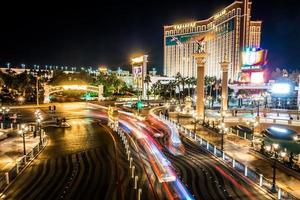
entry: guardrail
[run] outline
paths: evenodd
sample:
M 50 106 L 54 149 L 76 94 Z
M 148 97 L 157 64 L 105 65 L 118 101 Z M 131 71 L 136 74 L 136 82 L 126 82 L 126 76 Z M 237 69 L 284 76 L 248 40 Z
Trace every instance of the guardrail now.
M 296 126 L 300 126 L 300 121 L 298 120 L 292 120 L 276 119 L 260 117 L 259 120 L 260 123 L 273 124 L 290 125 Z M 246 122 L 251 120 L 255 118 L 251 118 L 235 117 L 231 117 L 227 116 L 224 119 L 225 124 L 226 122 L 235 122 L 237 123 L 240 122 Z M 212 117 L 206 117 L 206 119 L 212 120 L 216 120 L 216 118 Z
M 141 189 L 138 185 L 139 178 L 138 173 L 136 169 L 136 166 L 134 166 L 134 162 L 132 154 L 133 154 L 130 150 L 130 142 L 127 138 L 125 133 L 121 128 L 120 129 L 116 123 L 110 123 L 107 125 L 111 128 L 119 135 L 126 150 L 127 159 L 129 162 L 129 170 L 131 174 L 131 178 L 134 180 L 133 189 L 136 190 L 137 190 L 137 199 L 140 200 L 141 200 L 142 194 L 142 187 Z
M 3 192 L 16 177 L 32 162 L 39 153 L 43 150 L 47 143 L 47 141 L 46 137 L 43 137 L 41 141 L 28 153 L 20 158 L 12 168 L 7 172 L 5 172 L 5 174 L 0 176 L 0 192 Z
M 270 192 L 271 192 L 272 182 L 272 181 L 266 178 L 261 174 L 250 168 L 246 165 L 227 154 L 223 151 L 219 149 L 214 145 L 209 143 L 210 142 L 197 135 L 193 132 L 182 126 L 175 121 L 168 118 L 162 115 L 159 115 L 159 116 L 161 120 L 165 120 L 173 124 L 176 128 L 182 132 L 184 136 L 192 140 L 200 147 L 204 149 L 216 157 L 222 162 L 226 164 L 235 170 L 241 175 L 248 178 L 256 184 Z M 295 200 L 298 199 L 290 193 L 276 185 L 277 197 L 278 199 L 282 199 Z

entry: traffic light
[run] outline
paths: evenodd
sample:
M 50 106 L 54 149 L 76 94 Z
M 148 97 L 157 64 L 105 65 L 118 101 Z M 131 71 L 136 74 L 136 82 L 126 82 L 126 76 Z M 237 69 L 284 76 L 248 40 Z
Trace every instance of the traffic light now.
M 142 109 L 143 108 L 143 104 L 141 100 L 140 100 L 138 101 L 137 102 L 137 109 Z

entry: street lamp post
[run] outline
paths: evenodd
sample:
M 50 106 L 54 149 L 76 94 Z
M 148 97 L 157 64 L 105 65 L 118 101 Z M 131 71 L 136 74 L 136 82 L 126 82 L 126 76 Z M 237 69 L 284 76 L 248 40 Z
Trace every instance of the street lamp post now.
M 36 101 L 38 107 L 39 105 L 39 78 L 37 73 L 36 80 Z
M 221 111 L 221 122 L 224 123 L 224 120 L 226 112 L 222 110 Z
M 194 115 L 194 132 L 196 135 L 197 125 L 197 124 L 199 121 L 198 117 L 196 113 L 192 114 Z
M 42 117 L 40 111 L 38 110 L 36 110 L 35 115 L 36 115 L 37 129 L 36 131 L 39 133 L 40 141 L 40 143 L 42 143 L 41 128 Z
M 221 150 L 224 151 L 224 135 L 228 130 L 229 129 L 225 127 L 225 123 L 221 123 L 223 124 L 219 125 L 220 132 L 218 133 L 221 133 Z
M 28 130 L 28 127 L 27 126 L 23 126 L 21 130 L 19 130 L 19 134 L 22 135 L 23 141 L 23 154 L 26 155 L 26 148 L 25 135 Z
M 5 123 L 6 119 L 5 121 L 6 117 L 5 119 L 5 114 L 9 113 L 10 110 L 9 107 L 1 107 L 2 116 L 3 122 L 4 123 Z M 3 124 L 3 125 L 4 125 L 5 124 Z
M 273 157 L 273 161 L 274 159 L 273 164 L 273 174 L 272 183 L 271 192 L 274 192 L 275 194 L 276 190 L 276 165 L 278 156 L 278 152 L 277 151 L 279 148 L 279 144 L 274 143 L 272 144 L 274 156 Z

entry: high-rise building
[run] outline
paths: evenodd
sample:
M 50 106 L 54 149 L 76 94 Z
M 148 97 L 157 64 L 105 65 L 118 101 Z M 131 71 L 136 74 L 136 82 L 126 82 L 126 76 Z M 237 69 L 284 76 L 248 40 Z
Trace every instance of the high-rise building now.
M 205 49 L 208 55 L 205 68 L 205 75 L 212 76 L 221 77 L 220 62 L 224 60 L 225 56 L 230 63 L 229 66 L 229 79 L 235 80 L 240 72 L 242 51 L 248 47 L 252 47 L 259 48 L 261 39 L 261 21 L 251 21 L 251 10 L 252 2 L 249 0 L 237 0 L 208 19 L 181 24 L 171 25 L 164 26 L 164 75 L 170 76 L 174 76 L 179 72 L 184 76 L 192 76 L 196 77 L 196 62 L 193 56 L 198 47 L 195 38 L 207 35 L 211 35 L 205 39 L 206 43 Z

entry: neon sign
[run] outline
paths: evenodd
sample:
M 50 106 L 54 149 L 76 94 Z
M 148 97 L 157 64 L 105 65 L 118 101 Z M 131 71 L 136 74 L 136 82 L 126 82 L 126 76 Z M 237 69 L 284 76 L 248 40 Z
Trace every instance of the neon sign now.
M 195 27 L 196 23 L 195 22 L 191 22 L 191 23 L 182 24 L 176 25 L 174 25 L 174 28 L 179 30 L 183 28 Z
M 218 19 L 219 18 L 225 14 L 226 14 L 226 10 L 224 10 L 220 12 L 215 15 L 214 16 L 214 20 Z
M 87 90 L 87 86 L 85 85 L 64 85 L 63 88 L 65 90 Z

